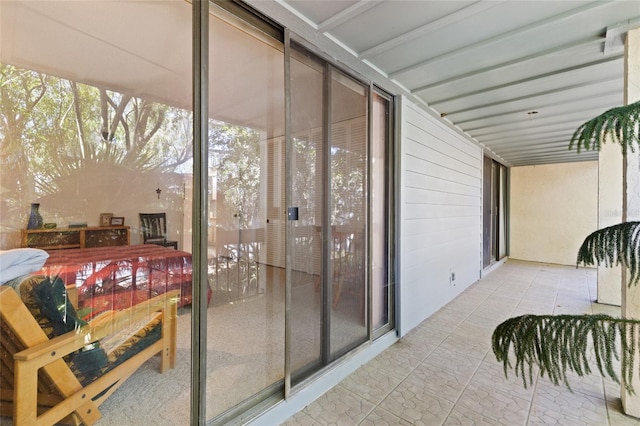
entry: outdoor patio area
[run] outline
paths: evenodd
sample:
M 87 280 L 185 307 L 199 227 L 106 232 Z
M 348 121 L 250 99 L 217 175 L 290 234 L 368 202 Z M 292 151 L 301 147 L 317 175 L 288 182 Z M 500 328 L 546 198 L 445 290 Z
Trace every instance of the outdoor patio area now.
M 520 378 L 511 371 L 506 379 L 491 349 L 491 336 L 495 326 L 507 318 L 524 314 L 567 314 L 604 313 L 614 316 L 620 316 L 620 308 L 596 303 L 596 270 L 583 268 L 514 261 L 509 261 L 472 286 L 413 330 L 395 344 L 289 420 L 285 425 L 452 425 L 638 425 L 639 420 L 621 413 L 620 385 L 597 374 L 583 377 L 574 376 L 569 380 L 574 392 L 554 385 L 546 378 L 536 378 L 533 386 L 525 389 Z

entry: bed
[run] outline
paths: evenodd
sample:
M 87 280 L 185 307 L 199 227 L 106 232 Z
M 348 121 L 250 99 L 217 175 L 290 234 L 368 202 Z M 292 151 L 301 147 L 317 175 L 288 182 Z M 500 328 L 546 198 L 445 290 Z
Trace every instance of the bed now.
M 76 305 L 84 318 L 88 319 L 106 310 L 121 310 L 171 290 L 180 290 L 179 308 L 192 303 L 192 258 L 190 253 L 152 244 L 140 245 L 89 248 L 52 251 L 41 270 L 36 273 L 48 276 L 59 276 L 68 288 L 75 288 L 77 300 Z

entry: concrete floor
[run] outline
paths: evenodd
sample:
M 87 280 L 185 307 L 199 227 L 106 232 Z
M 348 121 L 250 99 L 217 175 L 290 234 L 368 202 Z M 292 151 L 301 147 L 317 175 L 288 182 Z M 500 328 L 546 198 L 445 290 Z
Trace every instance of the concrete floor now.
M 458 297 L 422 323 L 391 347 L 283 424 L 287 426 L 304 425 L 596 425 L 639 425 L 640 421 L 621 413 L 620 386 L 596 373 L 585 377 L 571 376 L 572 391 L 552 384 L 547 378 L 536 378 L 534 384 L 526 389 L 513 372 L 506 378 L 491 349 L 491 336 L 495 326 L 507 318 L 524 314 L 565 314 L 604 313 L 614 316 L 620 316 L 620 307 L 596 304 L 596 270 L 589 269 L 513 261 L 509 261 L 466 290 Z

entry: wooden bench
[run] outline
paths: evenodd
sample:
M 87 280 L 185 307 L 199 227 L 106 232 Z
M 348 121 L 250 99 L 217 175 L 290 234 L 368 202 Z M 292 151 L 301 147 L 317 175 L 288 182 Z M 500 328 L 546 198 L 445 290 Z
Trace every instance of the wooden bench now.
M 123 310 L 106 312 L 87 323 L 75 322 L 75 329 L 56 336 L 45 316 L 28 296 L 37 285 L 51 285 L 52 280 L 43 276 L 33 276 L 25 287 L 0 286 L 0 415 L 13 417 L 14 425 L 50 425 L 59 423 L 93 425 L 101 416 L 98 407 L 134 372 L 151 357 L 160 354 L 160 372 L 174 367 L 176 352 L 176 320 L 179 291 L 170 291 Z M 98 369 L 99 374 L 88 378 L 83 369 L 83 354 L 91 345 L 100 358 L 105 357 L 107 364 Z M 60 280 L 56 288 L 64 285 Z

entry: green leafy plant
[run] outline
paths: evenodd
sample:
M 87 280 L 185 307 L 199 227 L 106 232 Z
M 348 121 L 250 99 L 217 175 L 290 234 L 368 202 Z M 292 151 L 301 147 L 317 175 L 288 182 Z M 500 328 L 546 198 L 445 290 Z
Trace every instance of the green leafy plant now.
M 492 335 L 492 348 L 497 359 L 503 363 L 505 374 L 513 367 L 517 375 L 522 376 L 525 387 L 533 381 L 534 369 L 538 365 L 540 376 L 547 375 L 555 385 L 562 383 L 570 389 L 567 372 L 571 371 L 580 376 L 593 372 L 590 365 L 595 364 L 602 375 L 606 375 L 619 382 L 614 366 L 614 359 L 621 362 L 621 383 L 630 394 L 634 392 L 631 384 L 634 373 L 635 353 L 640 350 L 640 319 L 616 318 L 604 315 L 525 315 L 509 319 L 497 326 Z M 640 280 L 640 222 L 627 222 L 597 230 L 586 238 L 578 252 L 577 265 L 603 265 L 609 267 L 620 264 L 628 270 L 628 285 L 637 285 Z M 611 109 L 580 126 L 573 134 L 569 148 L 597 150 L 607 141 L 620 144 L 624 155 L 629 151 L 634 152 L 635 145 L 639 143 L 640 111 L 640 101 L 632 104 Z M 511 364 L 511 355 L 516 361 Z

